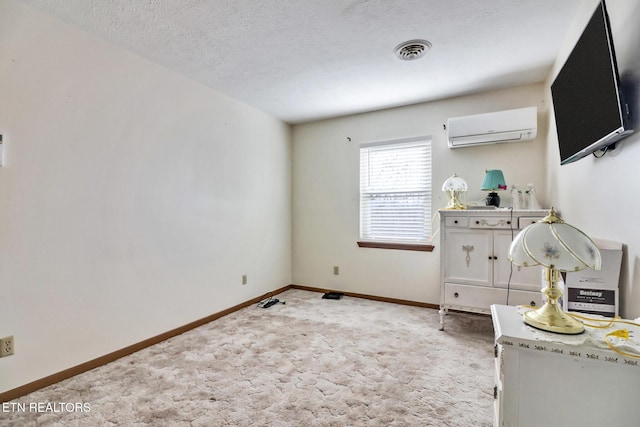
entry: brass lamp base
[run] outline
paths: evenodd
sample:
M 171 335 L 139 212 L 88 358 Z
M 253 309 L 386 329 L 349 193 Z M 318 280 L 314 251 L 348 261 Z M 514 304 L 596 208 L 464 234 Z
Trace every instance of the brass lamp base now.
M 584 325 L 579 321 L 575 319 L 566 313 L 556 304 L 545 303 L 543 306 L 536 310 L 532 310 L 524 313 L 524 319 L 525 323 L 535 328 L 550 332 L 562 334 L 579 334 L 584 332 Z
M 562 291 L 558 287 L 559 271 L 552 268 L 545 268 L 545 278 L 549 285 L 542 290 L 542 294 L 546 296 L 546 301 L 544 305 L 538 309 L 525 312 L 523 316 L 525 323 L 535 328 L 550 332 L 562 334 L 579 334 L 584 332 L 584 325 L 579 321 L 569 315 L 558 305 L 558 301 L 562 295 Z
M 444 210 L 464 210 L 468 209 L 463 205 L 456 201 L 457 202 L 451 203 L 444 208 Z
M 466 210 L 466 206 L 462 203 L 461 202 L 458 197 L 460 192 L 458 191 L 451 190 L 447 190 L 446 192 L 448 196 L 449 200 L 448 205 L 443 209 L 448 210 Z

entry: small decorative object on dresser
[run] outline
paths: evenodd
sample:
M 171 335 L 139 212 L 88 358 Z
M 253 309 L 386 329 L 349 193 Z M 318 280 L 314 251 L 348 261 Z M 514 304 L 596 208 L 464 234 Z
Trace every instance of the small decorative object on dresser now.
M 508 259 L 508 250 L 514 235 L 521 229 L 543 218 L 547 212 L 546 210 L 476 209 L 470 207 L 466 210 L 440 210 L 440 260 L 441 264 L 440 329 L 444 329 L 444 318 L 449 309 L 489 314 L 491 304 L 511 304 L 541 305 L 542 273 L 534 269 L 520 268 L 512 265 Z
M 535 188 L 533 184 L 529 184 L 525 193 L 527 194 L 527 204 L 525 208 L 534 210 L 539 209 L 541 208 L 536 196 L 536 192 Z
M 446 209 L 453 210 L 466 209 L 466 193 L 468 189 L 467 182 L 462 178 L 458 176 L 455 173 L 443 183 L 442 190 L 446 193 L 449 200 Z
M 513 184 L 511 187 L 512 206 L 514 210 L 526 209 L 526 202 L 523 198 L 523 191 L 519 188 L 517 184 Z
M 491 206 L 500 207 L 500 197 L 496 191 L 499 190 L 506 190 L 507 188 L 502 170 L 487 170 L 485 174 L 481 188 L 482 191 L 489 191 L 486 200 L 486 205 Z

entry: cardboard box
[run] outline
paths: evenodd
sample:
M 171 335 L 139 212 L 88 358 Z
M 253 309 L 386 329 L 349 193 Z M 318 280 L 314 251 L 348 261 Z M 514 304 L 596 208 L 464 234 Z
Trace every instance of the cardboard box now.
M 567 297 L 567 307 L 568 311 L 579 312 L 589 314 L 595 314 L 607 317 L 613 317 L 618 315 L 618 290 L 604 289 L 593 289 L 575 288 L 571 287 L 567 289 L 566 299 Z
M 602 268 L 598 271 L 590 269 L 585 269 L 578 272 L 567 272 L 563 299 L 563 305 L 566 310 L 612 317 L 618 315 L 619 309 L 619 281 L 622 258 L 622 244 L 618 242 L 595 239 L 593 240 L 599 248 L 602 260 Z

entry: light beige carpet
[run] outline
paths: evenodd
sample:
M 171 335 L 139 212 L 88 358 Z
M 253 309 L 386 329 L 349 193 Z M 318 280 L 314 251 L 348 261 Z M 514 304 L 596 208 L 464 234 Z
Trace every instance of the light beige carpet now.
M 15 400 L 11 404 L 22 404 L 26 410 L 0 413 L 0 425 L 19 426 L 404 426 L 491 426 L 493 406 L 493 334 L 490 316 L 457 313 L 447 316 L 446 331 L 438 331 L 438 315 L 436 310 L 345 297 L 340 300 L 323 300 L 320 293 L 290 289 L 276 297 L 287 302 L 266 309 L 250 307 L 114 362 Z M 68 411 L 57 403 L 81 404 L 81 410 Z M 49 410 L 63 410 L 54 414 L 42 405 L 36 410 L 34 404 L 49 404 Z

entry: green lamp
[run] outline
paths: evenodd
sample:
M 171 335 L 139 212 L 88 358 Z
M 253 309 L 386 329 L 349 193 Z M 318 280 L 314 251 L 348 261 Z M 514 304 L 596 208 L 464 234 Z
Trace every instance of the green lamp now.
M 496 190 L 506 190 L 507 188 L 502 170 L 486 170 L 485 174 L 484 179 L 481 186 L 481 190 L 491 192 L 487 195 L 486 202 L 486 206 L 491 206 L 500 207 L 500 198 Z

